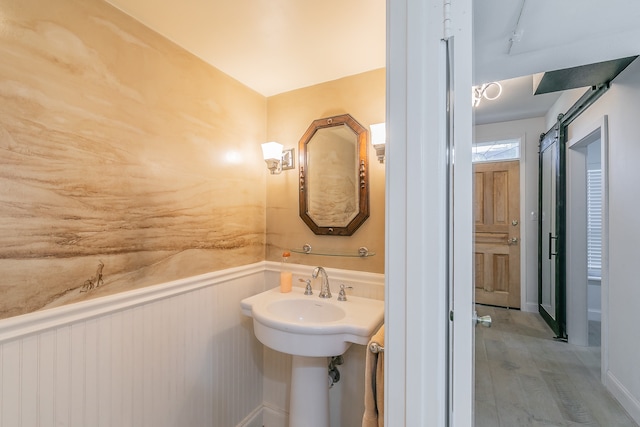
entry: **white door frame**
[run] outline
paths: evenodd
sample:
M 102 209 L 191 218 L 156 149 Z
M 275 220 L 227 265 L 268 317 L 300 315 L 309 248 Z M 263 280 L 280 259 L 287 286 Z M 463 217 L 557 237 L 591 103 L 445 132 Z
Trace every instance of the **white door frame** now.
M 389 141 L 386 159 L 386 230 L 385 291 L 386 328 L 385 353 L 385 424 L 395 426 L 447 426 L 472 426 L 473 412 L 472 245 L 471 149 L 472 125 L 470 94 L 472 71 L 472 21 L 471 0 L 460 0 L 448 5 L 451 33 L 455 35 L 453 93 L 455 112 L 453 133 L 455 147 L 454 192 L 453 292 L 455 319 L 453 326 L 453 414 L 448 414 L 447 399 L 448 298 L 446 257 L 447 239 L 447 193 L 445 87 L 446 68 L 443 35 L 445 6 L 442 0 L 387 0 L 387 125 Z
M 473 319 L 475 311 L 474 303 L 473 248 L 474 229 L 473 212 L 473 169 L 472 162 L 473 118 L 472 105 L 469 100 L 473 79 L 472 67 L 473 47 L 472 37 L 473 19 L 472 0 L 453 2 L 451 8 L 451 33 L 454 42 L 453 57 L 453 78 L 451 90 L 453 91 L 453 142 L 454 146 L 452 196 L 453 206 L 451 243 L 453 247 L 451 288 L 453 319 L 450 338 L 453 345 L 451 370 L 452 378 L 451 427 L 473 426 L 474 421 L 474 397 L 475 325 Z
M 609 283 L 608 260 L 608 167 L 608 119 L 606 115 L 587 127 L 579 134 L 574 135 L 567 143 L 567 241 L 570 246 L 567 247 L 567 329 L 570 344 L 588 346 L 588 326 L 586 252 L 586 214 L 584 214 L 584 206 L 586 195 L 584 184 L 586 172 L 585 154 L 578 149 L 599 138 L 601 142 L 601 161 L 603 194 L 602 219 L 602 244 L 601 299 L 601 376 L 604 384 L 608 365 L 608 289 Z

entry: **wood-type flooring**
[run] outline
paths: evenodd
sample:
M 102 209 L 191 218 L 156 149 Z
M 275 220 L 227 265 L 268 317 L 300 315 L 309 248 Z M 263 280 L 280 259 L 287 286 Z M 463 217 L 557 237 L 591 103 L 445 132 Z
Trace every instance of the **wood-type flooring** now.
M 581 347 L 553 340 L 553 333 L 538 314 L 478 305 L 478 316 L 490 314 L 494 323 L 491 328 L 476 327 L 475 402 L 475 427 L 515 427 L 526 426 L 539 427 L 562 426 L 639 427 L 600 382 L 599 322 L 590 322 L 590 347 Z

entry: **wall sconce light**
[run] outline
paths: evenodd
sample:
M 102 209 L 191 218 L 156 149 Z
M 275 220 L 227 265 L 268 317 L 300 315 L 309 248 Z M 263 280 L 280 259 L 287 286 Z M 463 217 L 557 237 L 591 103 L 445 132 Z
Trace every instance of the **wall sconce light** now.
M 386 127 L 385 123 L 379 123 L 370 125 L 371 138 L 371 142 L 376 152 L 377 157 L 380 163 L 384 163 L 385 155 L 386 133 Z
M 294 149 L 283 150 L 283 145 L 276 142 L 268 142 L 262 144 L 263 157 L 271 174 L 280 174 L 282 170 L 292 169 L 295 167 L 294 160 Z

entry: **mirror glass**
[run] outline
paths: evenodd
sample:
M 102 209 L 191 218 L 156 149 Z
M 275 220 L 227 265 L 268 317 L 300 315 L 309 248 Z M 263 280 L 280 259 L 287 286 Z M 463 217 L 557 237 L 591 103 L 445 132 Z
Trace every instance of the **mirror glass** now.
M 368 200 L 367 161 L 367 130 L 349 115 L 344 115 L 314 121 L 302 137 L 299 144 L 300 162 L 300 216 L 315 234 L 330 235 L 351 235 L 365 221 L 369 214 Z
M 357 138 L 355 133 L 345 125 L 335 127 L 319 129 L 307 144 L 308 172 L 306 184 L 308 198 L 307 213 L 319 227 L 346 227 L 359 211 L 358 188 L 358 165 Z

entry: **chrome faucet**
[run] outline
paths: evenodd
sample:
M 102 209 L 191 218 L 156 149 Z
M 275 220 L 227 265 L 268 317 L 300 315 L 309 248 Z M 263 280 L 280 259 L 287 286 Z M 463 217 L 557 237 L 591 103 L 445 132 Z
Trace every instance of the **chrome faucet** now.
M 332 297 L 330 289 L 329 281 L 328 276 L 326 272 L 323 267 L 316 267 L 312 273 L 312 278 L 316 279 L 321 272 L 322 278 L 322 282 L 321 289 L 319 295 L 320 298 L 330 298 Z

